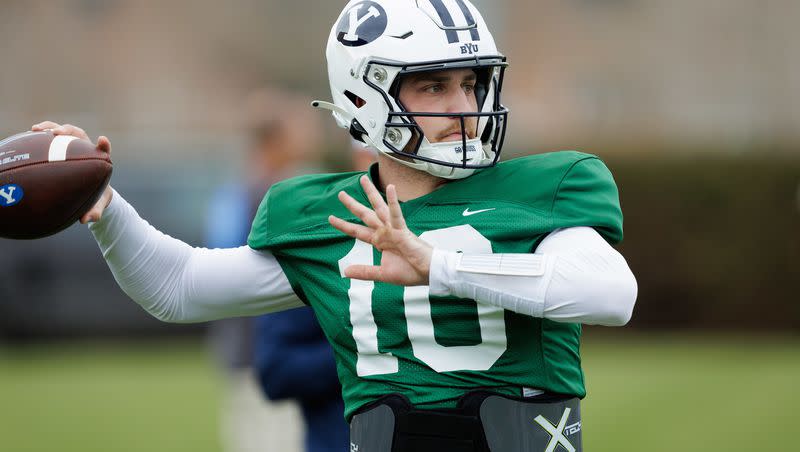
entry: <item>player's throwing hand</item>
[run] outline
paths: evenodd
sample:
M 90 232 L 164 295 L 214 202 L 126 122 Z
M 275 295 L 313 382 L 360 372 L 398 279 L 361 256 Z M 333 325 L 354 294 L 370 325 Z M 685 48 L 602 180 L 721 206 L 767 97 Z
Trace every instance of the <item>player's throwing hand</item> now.
M 369 178 L 365 175 L 359 180 L 370 202 L 372 209 L 363 205 L 342 190 L 337 197 L 350 211 L 362 221 L 364 225 L 355 224 L 331 215 L 328 220 L 335 228 L 352 237 L 370 244 L 382 252 L 381 262 L 379 266 L 361 265 L 351 265 L 345 269 L 345 276 L 354 279 L 379 281 L 406 286 L 428 285 L 430 264 L 433 248 L 410 231 L 405 222 L 394 185 L 388 185 L 386 189 L 387 204 Z
M 31 131 L 38 131 L 51 130 L 54 135 L 68 135 L 77 137 L 84 140 L 91 141 L 87 133 L 81 128 L 73 125 L 67 124 L 62 125 L 51 121 L 45 121 L 31 126 Z M 99 221 L 105 208 L 109 205 L 113 195 L 113 190 L 109 184 L 100 198 L 91 209 L 79 219 L 82 224 Z M 111 150 L 111 144 L 108 138 L 104 136 L 100 136 L 96 144 L 98 149 L 102 151 L 110 154 Z

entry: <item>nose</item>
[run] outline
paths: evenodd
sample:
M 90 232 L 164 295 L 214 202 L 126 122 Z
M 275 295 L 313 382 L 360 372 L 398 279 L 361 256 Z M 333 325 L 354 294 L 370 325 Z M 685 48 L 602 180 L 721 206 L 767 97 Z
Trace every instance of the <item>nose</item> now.
M 467 113 L 476 111 L 477 106 L 474 95 L 466 93 L 459 85 L 458 89 L 450 90 L 446 106 L 445 113 Z M 475 137 L 475 132 L 478 122 L 478 118 L 470 116 L 471 117 L 450 116 L 449 119 L 458 121 L 461 131 L 466 134 L 467 138 L 471 139 Z
M 472 103 L 472 96 L 459 87 L 458 89 L 450 90 L 451 95 L 447 98 L 447 104 L 446 113 L 455 113 L 472 112 L 475 108 Z

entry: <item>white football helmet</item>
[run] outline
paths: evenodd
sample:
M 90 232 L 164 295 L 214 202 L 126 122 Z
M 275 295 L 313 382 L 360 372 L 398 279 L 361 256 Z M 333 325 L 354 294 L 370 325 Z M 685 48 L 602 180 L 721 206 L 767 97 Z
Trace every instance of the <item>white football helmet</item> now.
M 331 110 L 340 127 L 348 129 L 354 138 L 403 164 L 443 178 L 456 179 L 468 176 L 476 169 L 493 166 L 498 160 L 505 134 L 508 111 L 499 101 L 507 59 L 497 51 L 494 40 L 478 10 L 467 0 L 351 0 L 340 14 L 329 35 L 326 52 L 333 103 L 314 101 L 313 106 Z M 397 97 L 403 75 L 470 67 L 477 75 L 476 95 L 478 111 L 457 113 L 407 111 Z M 462 140 L 432 143 L 427 139 L 414 118 L 428 116 L 460 117 Z M 467 135 L 464 118 L 477 118 L 477 135 L 471 140 Z

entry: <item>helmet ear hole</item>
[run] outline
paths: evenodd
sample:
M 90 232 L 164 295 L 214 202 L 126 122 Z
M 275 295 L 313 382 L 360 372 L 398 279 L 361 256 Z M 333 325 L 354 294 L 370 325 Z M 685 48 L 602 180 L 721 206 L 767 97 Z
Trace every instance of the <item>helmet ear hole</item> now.
M 365 105 L 366 105 L 366 101 L 362 98 L 356 95 L 347 89 L 344 93 L 346 97 L 350 100 L 355 107 L 359 109 Z

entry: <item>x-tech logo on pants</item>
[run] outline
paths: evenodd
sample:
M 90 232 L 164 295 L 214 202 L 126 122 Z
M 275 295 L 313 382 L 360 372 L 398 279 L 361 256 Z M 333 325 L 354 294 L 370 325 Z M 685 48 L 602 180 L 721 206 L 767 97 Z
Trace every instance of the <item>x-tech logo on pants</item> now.
M 551 439 L 544 452 L 554 452 L 556 448 L 559 444 L 569 452 L 575 452 L 576 450 L 569 440 L 564 436 L 564 431 L 567 426 L 566 424 L 571 412 L 571 408 L 566 408 L 557 426 L 551 424 L 549 420 L 542 415 L 538 415 L 534 420 L 546 431 L 551 435 Z

